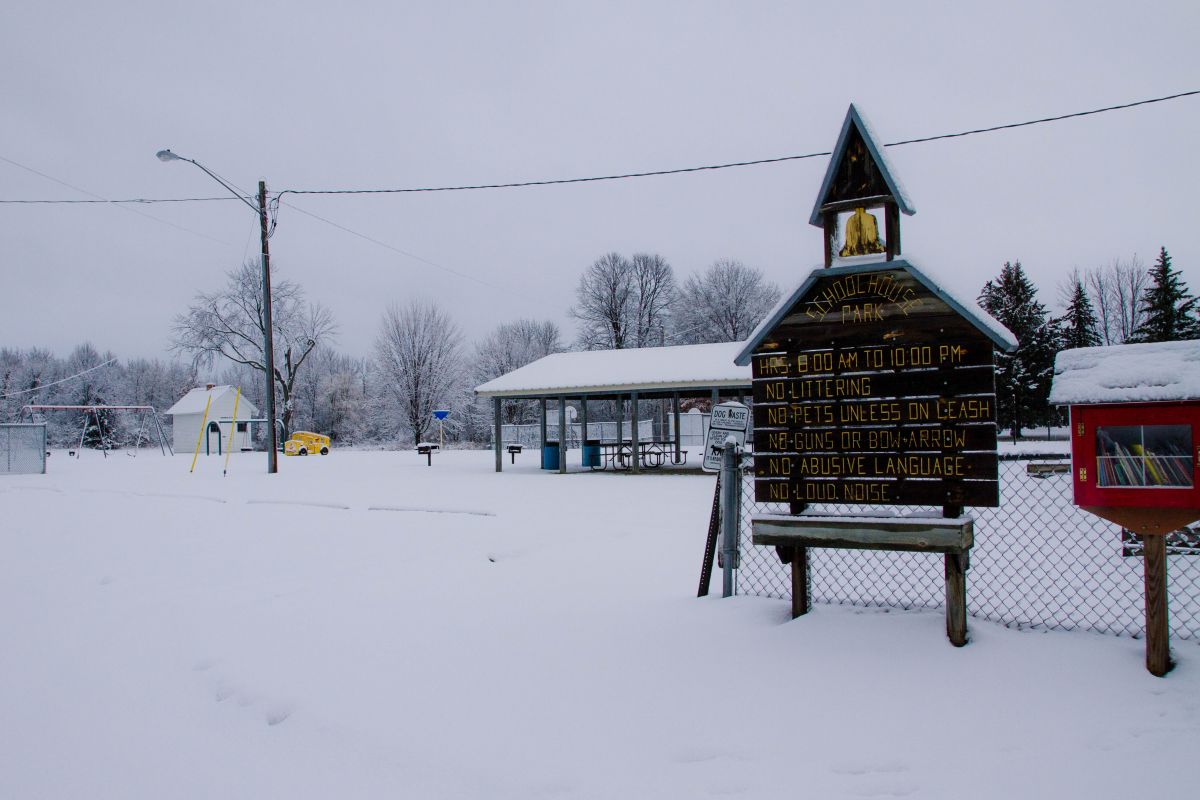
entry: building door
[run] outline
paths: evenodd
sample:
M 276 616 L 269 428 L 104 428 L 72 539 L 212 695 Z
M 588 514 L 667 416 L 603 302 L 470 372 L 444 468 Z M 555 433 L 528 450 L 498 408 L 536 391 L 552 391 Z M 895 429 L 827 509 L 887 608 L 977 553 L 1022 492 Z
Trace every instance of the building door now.
M 219 424 L 215 422 L 209 422 L 206 440 L 206 454 L 210 455 L 215 451 L 219 456 L 222 452 L 221 433 Z

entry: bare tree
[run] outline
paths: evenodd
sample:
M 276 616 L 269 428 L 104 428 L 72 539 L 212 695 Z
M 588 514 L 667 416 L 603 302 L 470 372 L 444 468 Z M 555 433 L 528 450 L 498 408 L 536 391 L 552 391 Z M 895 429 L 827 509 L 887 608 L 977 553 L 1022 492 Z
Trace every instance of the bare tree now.
M 477 385 L 484 383 L 543 357 L 563 350 L 558 326 L 549 321 L 543 322 L 523 319 L 514 322 L 501 324 L 484 339 L 476 344 L 471 370 L 473 382 Z M 504 422 L 514 424 L 527 423 L 533 405 L 532 401 L 515 399 L 503 400 L 501 416 Z
M 1104 267 L 1089 269 L 1085 275 L 1085 283 L 1089 298 L 1096 312 L 1099 331 L 1105 345 L 1124 343 L 1141 324 L 1143 311 L 1141 305 L 1141 299 L 1149 280 L 1149 272 L 1136 255 L 1127 261 L 1115 259 Z
M 620 254 L 612 252 L 596 260 L 582 275 L 576 291 L 577 303 L 568 314 L 579 322 L 578 344 L 585 350 L 600 349 L 624 349 L 628 335 L 628 309 L 633 290 L 629 279 L 629 262 Z
M 582 275 L 576 291 L 577 303 L 568 313 L 579 322 L 578 342 L 583 349 L 619 349 L 650 346 L 664 343 L 676 292 L 672 267 L 661 256 L 650 254 L 635 254 L 631 260 L 614 251 L 598 259 Z
M 376 341 L 376 357 L 382 381 L 415 442 L 422 442 L 430 428 L 434 409 L 443 407 L 452 408 L 463 401 L 462 335 L 459 328 L 436 303 L 413 300 L 405 307 L 391 306 L 385 313 L 380 333 Z
M 263 304 L 260 266 L 255 262 L 248 262 L 228 273 L 226 285 L 217 291 L 199 294 L 186 312 L 175 319 L 172 348 L 191 356 L 194 364 L 211 365 L 218 356 L 265 374 Z M 283 411 L 281 417 L 285 438 L 290 430 L 293 413 L 293 393 L 297 376 L 305 361 L 319 344 L 331 338 L 336 331 L 330 312 L 319 304 L 306 302 L 301 288 L 293 282 L 276 280 L 272 287 L 272 315 L 275 356 L 274 384 L 281 396 Z
M 634 319 L 631 327 L 634 335 L 633 347 L 647 347 L 665 344 L 666 333 L 676 300 L 676 286 L 672 267 L 664 258 L 656 254 L 638 253 L 631 258 L 630 265 L 635 290 L 633 311 Z
M 744 340 L 779 300 L 780 290 L 776 284 L 766 281 L 761 271 L 747 266 L 736 260 L 723 259 L 714 262 L 702 274 L 689 276 L 681 290 L 677 320 L 677 340 L 688 343 L 727 342 Z

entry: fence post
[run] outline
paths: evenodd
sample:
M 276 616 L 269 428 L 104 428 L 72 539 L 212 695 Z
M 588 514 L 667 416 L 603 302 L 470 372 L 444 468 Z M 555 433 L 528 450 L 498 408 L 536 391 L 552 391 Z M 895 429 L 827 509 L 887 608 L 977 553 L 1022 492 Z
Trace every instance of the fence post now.
M 740 524 L 740 449 L 734 441 L 728 441 L 725 446 L 722 460 L 721 477 L 722 560 L 723 564 L 723 588 L 722 597 L 729 597 L 735 594 L 734 570 L 738 567 L 738 540 Z

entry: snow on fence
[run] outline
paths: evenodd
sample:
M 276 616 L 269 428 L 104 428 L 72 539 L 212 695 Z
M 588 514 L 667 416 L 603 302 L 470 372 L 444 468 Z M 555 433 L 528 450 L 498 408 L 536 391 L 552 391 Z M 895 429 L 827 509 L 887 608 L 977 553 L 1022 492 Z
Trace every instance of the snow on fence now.
M 974 541 L 967 578 L 968 611 L 972 616 L 1013 627 L 1092 631 L 1141 638 L 1144 634 L 1142 559 L 1122 556 L 1121 528 L 1074 506 L 1070 472 L 1037 477 L 1027 475 L 1025 461 L 1000 462 L 1000 507 L 966 509 L 975 518 Z M 941 608 L 944 602 L 943 559 L 940 555 L 895 552 L 813 548 L 809 550 L 811 601 L 818 603 L 914 608 Z M 790 567 L 780 564 L 773 548 L 752 545 L 750 516 L 757 513 L 788 513 L 787 505 L 754 502 L 753 472 L 743 473 L 740 569 L 738 573 L 738 593 L 790 600 Z M 1171 637 L 1200 644 L 1200 555 L 1169 555 L 1168 580 Z M 876 506 L 812 505 L 813 514 L 889 513 Z M 927 511 L 940 514 L 941 509 L 907 507 L 893 511 L 905 514 Z
M 0 474 L 41 474 L 46 472 L 46 424 L 0 424 Z

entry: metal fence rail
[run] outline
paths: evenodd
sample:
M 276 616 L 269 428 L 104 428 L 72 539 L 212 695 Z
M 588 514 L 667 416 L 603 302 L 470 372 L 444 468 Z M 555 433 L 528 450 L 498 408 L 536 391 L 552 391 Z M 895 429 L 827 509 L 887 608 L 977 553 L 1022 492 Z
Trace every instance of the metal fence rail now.
M 1027 474 L 1025 461 L 1000 462 L 1000 507 L 967 509 L 975 519 L 975 541 L 968 574 L 968 610 L 972 616 L 1013 627 L 1092 631 L 1137 637 L 1144 636 L 1142 559 L 1122 556 L 1121 528 L 1074 506 L 1070 473 L 1035 477 Z M 813 602 L 906 608 L 940 608 L 944 601 L 942 556 L 881 551 L 817 549 L 809 549 L 811 598 Z M 752 545 L 749 518 L 755 513 L 788 513 L 788 506 L 755 502 L 752 473 L 744 470 L 740 540 L 742 550 L 737 590 L 743 594 L 790 599 L 790 567 L 780 563 L 773 549 Z M 1172 555 L 1168 557 L 1168 586 L 1172 637 L 1200 644 L 1200 555 Z M 820 514 L 889 513 L 885 508 L 831 504 L 810 507 Z M 928 513 L 940 516 L 941 508 L 890 508 L 896 514 Z
M 45 474 L 46 464 L 46 424 L 0 424 L 0 474 Z

